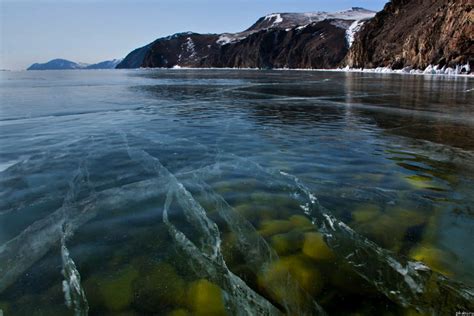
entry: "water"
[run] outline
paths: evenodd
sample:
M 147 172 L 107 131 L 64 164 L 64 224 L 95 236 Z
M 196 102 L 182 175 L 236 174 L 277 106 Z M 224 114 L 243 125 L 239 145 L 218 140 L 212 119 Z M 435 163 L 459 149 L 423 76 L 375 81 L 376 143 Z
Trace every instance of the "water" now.
M 280 71 L 163 70 L 115 71 L 54 71 L 2 73 L 0 123 L 0 307 L 6 315 L 137 315 L 158 313 L 164 315 L 279 314 L 304 315 L 391 314 L 400 315 L 448 313 L 473 310 L 474 262 L 474 112 L 472 79 L 374 74 Z

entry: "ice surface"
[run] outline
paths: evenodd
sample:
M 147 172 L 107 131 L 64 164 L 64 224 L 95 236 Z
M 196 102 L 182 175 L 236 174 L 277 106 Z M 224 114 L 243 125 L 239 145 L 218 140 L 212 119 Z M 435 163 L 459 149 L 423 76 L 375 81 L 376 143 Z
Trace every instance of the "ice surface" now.
M 156 179 L 139 182 L 98 192 L 94 195 L 90 195 L 74 203 L 68 202 L 60 208 L 44 218 L 33 223 L 16 237 L 1 245 L 0 246 L 0 294 L 10 285 L 25 271 L 37 261 L 42 258 L 45 254 L 59 242 L 62 236 L 65 222 L 65 218 L 67 218 L 68 229 L 71 233 L 95 217 L 99 211 L 106 212 L 135 201 L 141 201 L 159 195 L 164 192 L 156 188 L 163 188 L 164 184 Z
M 156 171 L 157 177 L 168 179 L 168 191 L 163 211 L 163 221 L 168 227 L 171 236 L 177 245 L 188 259 L 188 263 L 196 273 L 198 277 L 203 277 L 215 283 L 228 294 L 224 296 L 230 313 L 237 315 L 276 315 L 280 314 L 277 308 L 249 287 L 238 277 L 228 269 L 225 262 L 220 249 L 221 240 L 219 231 L 216 224 L 208 218 L 204 209 L 192 196 L 182 183 L 161 164 L 157 158 L 151 156 L 143 150 L 137 150 L 129 147 L 128 151 L 131 159 L 141 163 L 145 169 Z M 170 221 L 168 214 L 171 203 L 174 199 L 181 206 L 188 221 L 192 225 L 200 232 L 201 245 L 197 246 Z
M 12 161 L 2 162 L 0 164 L 0 172 L 2 172 L 12 166 L 18 163 L 20 161 L 14 160 L 10 160 Z
M 328 245 L 340 258 L 345 258 L 355 272 L 365 279 L 393 301 L 403 306 L 410 307 L 429 313 L 450 313 L 461 307 L 472 310 L 474 299 L 474 292 L 469 288 L 450 280 L 435 272 L 419 262 L 409 261 L 381 248 L 377 245 L 357 233 L 344 223 L 333 216 L 330 211 L 321 206 L 316 197 L 297 177 L 285 172 L 266 169 L 249 159 L 234 157 L 229 168 L 251 169 L 254 176 L 260 179 L 267 179 L 271 186 L 280 186 L 287 187 L 291 196 L 299 200 L 303 212 L 311 217 L 317 231 L 323 234 Z M 222 162 L 220 168 L 223 168 Z
M 137 129 L 133 136 L 139 140 L 130 141 L 124 134 L 126 152 L 121 159 L 123 163 L 133 162 L 136 167 L 147 171 L 148 180 L 133 179 L 137 182 L 110 188 L 91 184 L 87 162 L 81 163 L 69 186 L 62 206 L 50 215 L 34 223 L 15 238 L 0 246 L 0 292 L 61 241 L 61 252 L 64 270 L 64 289 L 66 301 L 72 306 L 84 305 L 80 288 L 80 276 L 62 238 L 65 226 L 73 232 L 102 212 L 109 212 L 123 206 L 141 202 L 151 197 L 166 196 L 165 202 L 155 206 L 159 210 L 164 209 L 161 219 L 172 238 L 172 243 L 186 259 L 192 277 L 208 279 L 224 290 L 226 305 L 232 314 L 279 314 L 282 310 L 288 314 L 324 314 L 318 304 L 299 287 L 298 283 L 289 277 L 286 289 L 287 293 L 301 292 L 305 301 L 298 305 L 283 298 L 271 301 L 250 284 L 246 284 L 228 264 L 222 254 L 221 225 L 236 236 L 236 246 L 243 255 L 243 261 L 256 273 L 263 271 L 279 258 L 250 223 L 232 208 L 232 203 L 224 194 L 220 195 L 213 188 L 211 180 L 216 178 L 229 179 L 229 175 L 246 176 L 250 175 L 265 185 L 269 192 L 279 192 L 295 203 L 295 211 L 310 217 L 315 230 L 323 234 L 329 247 L 357 273 L 394 302 L 430 313 L 436 310 L 450 314 L 454 307 L 471 309 L 472 291 L 435 273 L 422 263 L 407 260 L 381 248 L 354 231 L 331 211 L 318 204 L 318 192 L 308 188 L 304 182 L 290 172 L 266 168 L 252 159 L 226 153 L 224 147 L 225 137 L 212 138 L 213 144 L 205 145 L 197 142 L 195 135 L 188 134 L 186 138 L 176 138 L 171 130 L 169 134 Z M 176 102 L 163 110 L 162 115 L 178 114 L 187 117 L 194 103 L 183 98 L 184 109 L 176 107 Z M 137 170 L 126 169 L 112 174 L 114 180 L 133 175 Z M 230 118 L 220 130 L 223 134 L 233 127 L 234 121 Z M 151 113 L 156 110 L 153 105 L 140 110 L 140 115 L 147 111 Z M 363 195 L 362 190 L 353 189 L 348 195 Z M 183 226 L 192 227 L 199 237 L 193 236 Z M 176 211 L 185 220 L 185 224 L 176 219 Z M 286 102 L 291 98 L 281 98 L 272 102 Z M 119 141 L 115 145 L 124 151 L 123 144 Z M 192 154 L 194 160 L 180 159 Z M 267 287 L 265 293 L 271 293 L 273 288 Z M 146 149 L 136 144 L 148 144 Z
M 403 306 L 409 306 L 423 312 L 434 313 L 452 313 L 458 308 L 470 310 L 474 307 L 474 290 L 447 279 L 443 276 L 433 271 L 423 264 L 396 257 L 395 254 L 381 248 L 366 238 L 358 234 L 347 225 L 333 216 L 330 212 L 319 204 L 310 191 L 298 178 L 288 174 L 283 174 L 294 181 L 299 190 L 309 198 L 309 207 L 302 208 L 305 212 L 310 214 L 319 231 L 325 235 L 325 239 L 329 247 L 341 258 L 346 258 L 348 263 L 352 266 L 355 272 L 372 284 L 389 298 Z M 433 293 L 435 287 L 439 292 Z

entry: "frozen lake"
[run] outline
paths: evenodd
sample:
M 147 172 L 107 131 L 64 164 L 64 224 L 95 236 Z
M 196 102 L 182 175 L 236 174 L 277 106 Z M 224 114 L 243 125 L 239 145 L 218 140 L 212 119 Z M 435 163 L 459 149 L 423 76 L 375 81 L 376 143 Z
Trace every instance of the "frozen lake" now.
M 1 72 L 0 109 L 0 307 L 6 315 L 144 315 L 287 314 L 291 315 L 403 314 L 419 310 L 442 314 L 473 310 L 474 260 L 474 78 L 385 74 L 298 71 L 215 70 L 108 70 L 102 71 Z

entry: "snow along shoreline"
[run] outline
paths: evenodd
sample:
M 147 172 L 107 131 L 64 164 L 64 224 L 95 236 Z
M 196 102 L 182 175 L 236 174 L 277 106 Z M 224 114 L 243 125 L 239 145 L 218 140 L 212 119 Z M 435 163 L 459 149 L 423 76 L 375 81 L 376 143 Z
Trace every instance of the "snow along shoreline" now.
M 388 67 L 366 68 L 351 68 L 347 66 L 343 68 L 324 69 L 312 68 L 273 68 L 267 70 L 288 71 L 299 71 L 344 72 L 369 73 L 390 74 L 419 75 L 439 75 L 446 76 L 469 77 L 474 77 L 474 72 L 470 72 L 471 70 L 469 64 L 464 65 L 458 65 L 454 68 L 450 67 L 429 66 L 425 69 L 414 69 L 410 67 L 406 67 L 402 69 L 392 69 Z M 142 70 L 149 69 L 168 69 L 177 70 L 181 69 L 186 70 L 200 69 L 207 70 L 266 70 L 268 69 L 250 68 L 242 67 L 244 68 L 230 67 L 202 67 L 198 68 L 194 67 L 183 67 L 176 65 L 171 68 L 138 68 Z
M 444 76 L 474 78 L 474 72 L 467 73 L 467 68 L 470 71 L 469 65 L 463 65 L 453 68 L 449 67 L 429 66 L 424 70 L 418 69 L 413 69 L 408 67 L 401 69 L 392 69 L 388 67 L 366 68 L 351 68 L 347 66 L 343 68 L 323 69 L 325 68 L 277 68 L 267 69 L 244 67 L 241 68 L 235 67 L 183 67 L 176 65 L 170 68 L 166 67 L 160 67 L 150 68 L 146 67 L 123 69 L 79 69 L 59 70 L 60 71 L 71 71 L 69 70 L 78 71 L 107 71 L 111 70 L 130 71 L 130 70 L 141 71 L 146 70 L 151 71 L 159 69 L 160 70 L 173 70 L 177 71 L 182 70 L 252 70 L 256 71 L 263 70 L 288 71 L 308 71 L 331 72 L 342 72 L 365 73 L 388 74 L 413 75 Z M 6 70 L 14 72 L 28 71 L 23 69 L 21 70 Z M 52 71 L 57 72 L 58 70 L 39 70 L 42 71 Z M 466 72 L 462 73 L 463 68 Z

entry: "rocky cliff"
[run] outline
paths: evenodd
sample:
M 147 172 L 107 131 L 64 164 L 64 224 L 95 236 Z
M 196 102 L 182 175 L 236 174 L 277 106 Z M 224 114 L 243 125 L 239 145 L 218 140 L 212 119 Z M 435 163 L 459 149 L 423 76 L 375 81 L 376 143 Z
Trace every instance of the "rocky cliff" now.
M 351 67 L 363 68 L 386 67 L 397 69 L 408 67 L 423 69 L 430 65 L 449 66 L 455 66 L 469 63 L 472 69 L 474 58 L 474 13 L 472 0 L 392 0 L 372 19 L 363 26 L 356 36 L 353 44 L 344 62 Z
M 207 67 L 265 68 L 329 68 L 338 65 L 347 53 L 348 45 L 346 38 L 346 29 L 336 25 L 333 20 L 325 20 L 320 22 L 310 23 L 309 25 L 287 29 L 280 29 L 274 28 L 262 30 L 254 33 L 239 41 L 222 46 L 218 49 L 213 51 L 206 57 L 201 60 L 200 66 Z
M 159 67 L 216 67 L 249 68 L 332 68 L 338 66 L 346 56 L 355 31 L 364 22 L 374 16 L 375 12 L 359 8 L 353 8 L 350 10 L 333 13 L 322 12 L 306 13 L 281 13 L 271 14 L 261 18 L 253 25 L 245 31 L 237 33 L 212 34 L 180 33 L 159 39 L 145 46 L 132 51 L 116 68 Z

